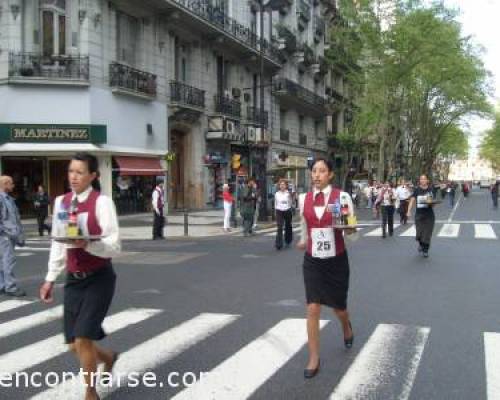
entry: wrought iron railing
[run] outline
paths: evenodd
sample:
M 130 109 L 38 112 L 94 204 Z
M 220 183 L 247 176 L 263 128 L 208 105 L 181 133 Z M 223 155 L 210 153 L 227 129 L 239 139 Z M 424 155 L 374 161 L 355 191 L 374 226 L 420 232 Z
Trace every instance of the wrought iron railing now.
M 170 81 L 170 97 L 171 101 L 179 103 L 200 108 L 205 108 L 205 91 L 185 84 L 181 82 L 177 81 Z
M 253 107 L 249 106 L 250 107 L 247 107 L 246 119 L 251 122 L 255 124 L 262 125 L 265 127 L 269 126 L 268 125 L 268 111 L 264 111 L 262 112 L 260 108 Z
M 236 39 L 242 42 L 248 46 L 258 51 L 263 51 L 264 55 L 275 62 L 279 63 L 283 63 L 283 57 L 279 49 L 264 38 L 260 39 L 252 29 L 241 24 L 233 18 L 227 16 L 223 8 L 211 4 L 210 0 L 174 0 L 178 5 L 214 26 L 222 30 Z
M 237 118 L 241 118 L 241 103 L 238 101 L 222 95 L 216 95 L 214 99 L 215 103 L 215 112 L 221 114 Z
M 156 96 L 157 86 L 157 79 L 156 75 L 130 67 L 126 65 L 116 62 L 110 63 L 110 86 L 112 87 L 125 89 L 150 96 Z
M 315 106 L 325 106 L 325 98 L 305 88 L 297 83 L 292 81 L 288 79 L 283 78 L 275 81 L 274 86 L 274 92 L 280 92 L 301 100 Z
M 22 78 L 68 79 L 84 81 L 89 80 L 89 57 L 77 55 L 61 55 L 47 56 L 37 53 L 9 53 L 9 77 Z

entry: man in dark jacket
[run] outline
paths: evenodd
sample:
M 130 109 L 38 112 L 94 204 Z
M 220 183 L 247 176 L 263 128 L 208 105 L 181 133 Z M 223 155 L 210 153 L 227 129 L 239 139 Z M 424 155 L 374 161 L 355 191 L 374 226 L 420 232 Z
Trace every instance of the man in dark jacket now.
M 252 230 L 254 217 L 256 211 L 257 193 L 255 188 L 254 179 L 249 179 L 246 186 L 241 190 L 239 198 L 240 202 L 240 211 L 243 221 L 243 230 L 244 236 L 247 236 L 253 234 Z
M 48 195 L 45 191 L 43 185 L 39 185 L 37 193 L 33 196 L 33 205 L 36 213 L 39 235 L 39 236 L 43 236 L 44 230 L 47 230 L 47 233 L 50 234 L 50 228 L 45 222 L 48 215 L 49 199 Z

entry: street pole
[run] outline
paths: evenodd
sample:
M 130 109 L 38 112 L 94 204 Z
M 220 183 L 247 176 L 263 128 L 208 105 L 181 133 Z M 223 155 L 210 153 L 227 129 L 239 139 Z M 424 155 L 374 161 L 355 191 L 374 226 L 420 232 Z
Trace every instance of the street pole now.
M 260 119 L 260 126 L 263 134 L 265 125 L 265 116 L 264 109 L 265 105 L 264 96 L 264 31 L 264 0 L 259 0 L 260 8 Z M 262 184 L 261 191 L 261 199 L 260 210 L 259 215 L 261 219 L 267 219 L 267 181 L 265 171 L 267 168 L 264 168 L 264 171 L 260 171 L 263 176 L 261 180 Z M 267 167 L 267 156 L 264 162 Z

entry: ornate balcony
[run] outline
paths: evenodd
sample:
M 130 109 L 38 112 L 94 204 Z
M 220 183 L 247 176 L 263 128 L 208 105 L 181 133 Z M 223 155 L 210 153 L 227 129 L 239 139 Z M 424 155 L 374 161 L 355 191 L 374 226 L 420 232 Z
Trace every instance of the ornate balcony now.
M 205 32 L 212 34 L 218 31 L 222 32 L 229 36 L 233 41 L 231 47 L 243 45 L 257 53 L 263 52 L 265 58 L 273 63 L 275 67 L 280 67 L 283 62 L 283 58 L 279 49 L 267 40 L 258 36 L 252 31 L 250 27 L 244 26 L 234 19 L 226 15 L 223 8 L 212 4 L 210 0 L 170 0 L 170 3 L 176 6 L 176 9 L 182 11 L 182 15 L 175 15 L 175 22 L 182 23 L 183 27 L 189 29 L 190 25 L 194 28 L 200 28 L 200 22 L 204 22 L 210 29 Z M 187 25 L 182 22 L 186 21 Z
M 205 91 L 185 84 L 181 82 L 172 80 L 170 83 L 170 101 L 180 106 L 185 106 L 200 109 L 205 109 Z
M 110 85 L 113 89 L 113 91 L 137 95 L 141 97 L 150 98 L 156 97 L 157 83 L 157 79 L 156 75 L 130 67 L 126 65 L 116 62 L 110 63 Z
M 238 101 L 222 95 L 216 95 L 214 99 L 215 105 L 215 113 L 220 114 L 234 118 L 239 119 L 241 118 L 241 103 Z
M 248 106 L 246 112 L 246 121 L 248 124 L 261 126 L 266 127 L 268 126 L 268 121 L 269 117 L 268 115 L 268 111 L 263 110 L 265 111 L 262 112 L 260 108 L 252 107 L 253 106 Z
M 49 84 L 80 84 L 86 86 L 89 84 L 89 56 L 68 55 L 46 56 L 38 53 L 9 53 L 9 81 L 15 83 L 35 82 Z
M 325 116 L 326 110 L 325 108 L 326 102 L 325 98 L 305 88 L 297 83 L 285 78 L 282 78 L 275 81 L 273 87 L 273 94 L 280 99 L 280 104 L 293 108 L 301 110 L 301 112 L 306 113 L 312 116 L 319 117 Z

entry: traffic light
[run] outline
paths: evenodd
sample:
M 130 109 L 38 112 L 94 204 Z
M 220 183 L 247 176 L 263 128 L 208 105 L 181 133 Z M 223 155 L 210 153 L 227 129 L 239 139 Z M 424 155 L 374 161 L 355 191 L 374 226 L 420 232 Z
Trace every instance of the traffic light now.
M 239 154 L 233 154 L 232 157 L 232 168 L 236 170 L 240 168 L 241 164 L 241 155 Z

